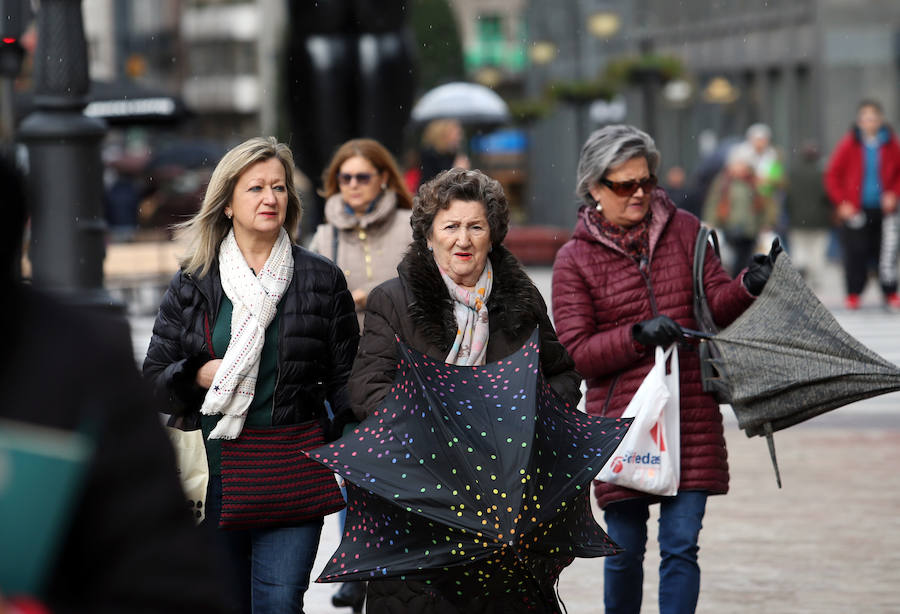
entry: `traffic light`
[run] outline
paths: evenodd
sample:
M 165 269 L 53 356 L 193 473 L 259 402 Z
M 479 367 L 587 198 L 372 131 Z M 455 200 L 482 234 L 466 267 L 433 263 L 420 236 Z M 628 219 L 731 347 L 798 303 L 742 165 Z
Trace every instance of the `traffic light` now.
M 9 77 L 15 77 L 19 74 L 24 56 L 24 51 L 20 39 L 32 17 L 31 5 L 30 0 L 0 0 L 0 76 Z

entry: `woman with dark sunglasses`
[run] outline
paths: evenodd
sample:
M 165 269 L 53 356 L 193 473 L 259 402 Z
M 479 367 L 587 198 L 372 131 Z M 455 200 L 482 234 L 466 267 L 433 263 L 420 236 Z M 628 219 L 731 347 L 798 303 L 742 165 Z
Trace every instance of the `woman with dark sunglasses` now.
M 367 297 L 373 288 L 395 275 L 395 270 L 412 238 L 412 232 L 409 221 L 412 204 L 412 198 L 392 156 L 386 148 L 376 141 L 369 139 L 353 139 L 340 146 L 322 176 L 326 223 L 319 226 L 309 246 L 314 251 L 334 261 L 344 273 L 353 296 L 361 330 Z
M 654 362 L 654 348 L 684 341 L 682 327 L 694 329 L 692 267 L 700 220 L 674 205 L 655 180 L 660 158 L 652 137 L 634 127 L 614 124 L 593 132 L 583 147 L 578 168 L 576 192 L 580 208 L 573 238 L 557 253 L 553 274 L 553 315 L 559 338 L 575 361 L 577 369 L 587 382 L 586 411 L 592 415 L 621 416 Z M 595 481 L 595 496 L 605 515 L 608 534 L 626 551 L 605 560 L 604 597 L 607 614 L 639 613 L 642 599 L 643 567 L 650 504 L 660 503 L 659 545 L 660 551 L 659 609 L 662 614 L 694 612 L 699 594 L 700 572 L 697 560 L 699 533 L 708 495 L 727 493 L 729 477 L 721 414 L 714 399 L 702 391 L 699 361 L 695 350 L 680 353 L 680 484 L 676 496 L 661 497 Z M 707 249 L 704 273 L 705 289 L 716 323 L 724 327 L 740 315 L 761 290 L 772 267 L 767 256 L 732 280 L 711 248 Z

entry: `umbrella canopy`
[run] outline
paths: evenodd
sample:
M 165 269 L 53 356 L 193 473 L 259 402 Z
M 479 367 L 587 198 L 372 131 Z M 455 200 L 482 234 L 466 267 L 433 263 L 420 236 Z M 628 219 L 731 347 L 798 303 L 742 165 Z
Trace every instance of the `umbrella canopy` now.
M 619 550 L 594 520 L 588 497 L 589 483 L 614 451 L 631 420 L 590 417 L 566 405 L 541 377 L 536 332 L 525 346 L 507 359 L 481 367 L 462 367 L 434 361 L 402 344 L 397 376 L 383 406 L 349 435 L 309 454 L 344 477 L 351 484 L 344 538 L 318 581 L 338 581 L 406 576 L 433 579 L 439 576 L 442 584 L 451 583 L 463 601 L 476 594 L 488 599 L 516 594 L 532 604 L 555 607 L 556 599 L 548 588 L 575 556 L 592 557 L 613 554 Z
M 121 79 L 116 81 L 91 81 L 88 94 L 89 101 L 84 110 L 85 115 L 101 118 L 114 125 L 151 124 L 169 124 L 176 123 L 189 116 L 189 111 L 181 98 L 168 92 L 156 89 L 128 80 Z
M 740 427 L 748 436 L 767 435 L 774 461 L 774 449 L 770 446 L 772 433 L 855 401 L 900 390 L 900 368 L 869 349 L 845 331 L 805 283 L 799 273 L 792 267 L 787 253 L 781 253 L 777 258 L 771 275 L 759 297 L 739 318 L 708 341 L 719 351 L 719 357 L 708 359 L 718 372 L 729 397 Z
M 711 342 L 719 348 L 721 356 L 716 365 L 728 387 L 739 425 L 749 435 L 762 435 L 767 423 L 776 431 L 855 401 L 900 390 L 900 368 L 869 349 L 845 331 L 805 283 L 800 275 L 792 266 L 786 252 L 778 256 L 773 271 L 760 296 L 733 324 L 718 333 Z
M 148 172 L 164 167 L 175 167 L 182 169 L 213 168 L 225 153 L 225 148 L 216 142 L 198 139 L 173 142 L 162 146 L 153 154 L 147 166 Z
M 463 82 L 453 82 L 436 87 L 425 93 L 413 107 L 411 117 L 413 121 L 422 123 L 437 119 L 456 119 L 464 123 L 475 124 L 501 124 L 510 121 L 510 113 L 506 102 L 490 88 L 478 84 Z

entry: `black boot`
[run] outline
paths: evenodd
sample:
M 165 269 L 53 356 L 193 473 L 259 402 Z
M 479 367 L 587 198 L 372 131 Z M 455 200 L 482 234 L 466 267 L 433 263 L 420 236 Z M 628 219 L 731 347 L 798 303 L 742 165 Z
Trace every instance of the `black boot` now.
M 332 604 L 336 607 L 352 607 L 354 613 L 361 613 L 366 595 L 366 582 L 359 581 L 357 582 L 351 582 L 343 583 L 338 591 L 332 597 Z

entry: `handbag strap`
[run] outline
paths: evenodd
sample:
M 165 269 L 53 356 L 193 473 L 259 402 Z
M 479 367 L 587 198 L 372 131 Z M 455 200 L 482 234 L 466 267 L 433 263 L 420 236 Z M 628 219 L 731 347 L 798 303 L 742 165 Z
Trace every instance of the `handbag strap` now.
M 332 236 L 332 262 L 337 265 L 338 250 L 339 244 L 339 231 L 336 226 L 332 226 L 333 231 Z
M 693 269 L 693 305 L 695 319 L 701 331 L 714 334 L 719 330 L 712 316 L 706 296 L 703 276 L 707 247 L 710 241 L 717 256 L 720 256 L 719 242 L 715 230 L 701 224 L 695 243 Z

